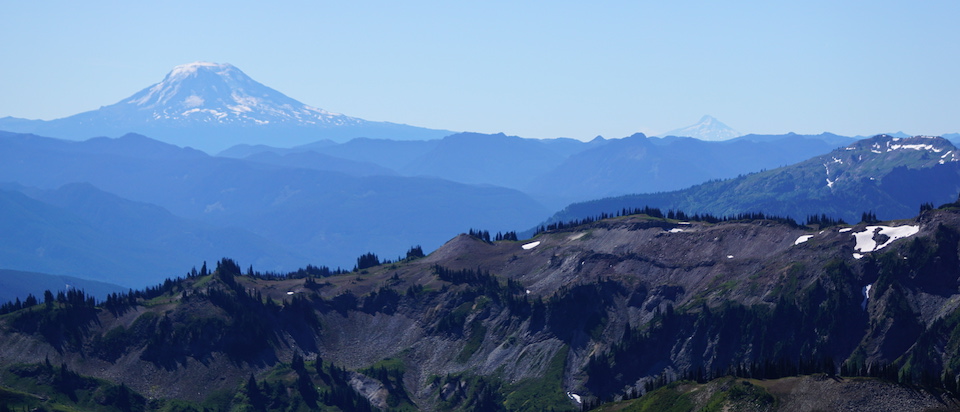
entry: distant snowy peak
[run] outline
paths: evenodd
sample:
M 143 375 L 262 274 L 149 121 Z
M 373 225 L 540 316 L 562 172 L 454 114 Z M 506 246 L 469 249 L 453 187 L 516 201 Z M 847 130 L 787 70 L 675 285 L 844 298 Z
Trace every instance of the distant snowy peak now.
M 148 123 L 164 123 L 258 125 L 276 124 L 291 125 L 311 125 L 332 126 L 361 124 L 363 120 L 334 113 L 306 105 L 254 80 L 232 65 L 206 62 L 195 62 L 174 67 L 160 83 L 155 84 L 114 105 L 104 108 L 116 114 L 122 114 L 129 119 L 139 118 Z
M 706 141 L 720 141 L 727 140 L 742 136 L 743 134 L 733 129 L 711 116 L 705 115 L 696 124 L 664 133 L 660 136 L 667 136 L 690 137 Z
M 877 135 L 872 138 L 859 141 L 841 150 L 846 151 L 868 151 L 875 155 L 885 154 L 902 151 L 907 152 L 928 152 L 923 158 L 932 158 L 932 155 L 936 155 L 937 163 L 953 162 L 960 161 L 960 154 L 956 153 L 957 149 L 949 140 L 935 136 L 914 136 L 905 138 L 888 135 Z
M 927 168 L 960 161 L 960 154 L 955 146 L 944 138 L 932 136 L 895 137 L 890 135 L 879 135 L 858 141 L 848 146 L 805 162 L 813 169 L 821 169 L 825 176 L 823 182 L 827 188 L 834 189 L 836 184 L 869 180 L 880 180 L 894 168 L 901 167 L 912 169 Z

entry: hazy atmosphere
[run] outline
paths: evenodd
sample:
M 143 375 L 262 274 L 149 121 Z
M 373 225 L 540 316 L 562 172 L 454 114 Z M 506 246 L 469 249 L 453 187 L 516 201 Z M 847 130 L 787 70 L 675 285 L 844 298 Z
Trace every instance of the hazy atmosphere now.
M 0 275 L 0 411 L 199 412 L 359 412 L 904 411 L 960 410 L 960 61 L 960 2 L 506 2 L 280 2 L 224 1 L 92 2 L 0 2 Z
M 786 5 L 751 2 L 605 2 L 601 5 L 576 2 L 486 2 L 470 5 L 427 2 L 195 2 L 53 2 L 5 2 L 0 8 L 5 22 L 0 28 L 0 53 L 6 62 L 0 69 L 0 116 L 50 120 L 112 104 L 161 79 L 173 66 L 194 61 L 231 63 L 259 81 L 310 105 L 360 118 L 457 131 L 498 132 L 532 138 L 571 137 L 586 140 L 600 134 L 611 139 L 639 132 L 655 134 L 692 124 L 707 113 L 744 133 L 819 133 L 825 131 L 851 136 L 903 130 L 910 134 L 941 134 L 958 132 L 960 79 L 957 75 L 960 3 L 952 2 L 806 2 Z

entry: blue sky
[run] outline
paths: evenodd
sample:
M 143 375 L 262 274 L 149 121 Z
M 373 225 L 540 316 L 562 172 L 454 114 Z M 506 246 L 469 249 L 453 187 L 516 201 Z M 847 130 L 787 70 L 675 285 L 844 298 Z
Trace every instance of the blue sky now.
M 689 125 L 708 113 L 743 133 L 817 133 L 828 131 L 848 135 L 901 131 L 914 134 L 960 133 L 960 24 L 960 1 L 893 2 L 887 1 L 723 2 L 680 1 L 528 2 L 267 2 L 219 1 L 111 2 L 89 1 L 2 2 L 0 9 L 5 24 L 0 25 L 0 116 L 52 119 L 112 104 L 162 79 L 173 66 L 198 60 L 233 64 L 258 81 L 307 104 L 361 118 L 461 131 L 498 132 L 534 138 L 571 137 L 586 140 L 598 135 L 616 139 L 638 131 L 653 134 Z

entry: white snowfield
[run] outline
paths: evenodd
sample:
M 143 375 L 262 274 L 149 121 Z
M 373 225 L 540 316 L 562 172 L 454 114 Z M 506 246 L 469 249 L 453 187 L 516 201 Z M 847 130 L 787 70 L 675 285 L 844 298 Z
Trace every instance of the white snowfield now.
M 927 144 L 899 145 L 895 144 L 890 146 L 890 150 L 908 149 L 917 150 L 925 150 L 932 151 L 938 153 L 942 151 L 942 149 L 935 148 L 932 144 Z
M 872 284 L 868 284 L 862 289 L 862 293 L 864 298 L 862 302 L 861 306 L 865 311 L 868 302 L 870 289 L 872 288 Z
M 306 105 L 253 81 L 244 73 L 232 65 L 206 62 L 196 62 L 175 67 L 162 81 L 136 94 L 123 102 L 125 109 L 137 113 L 152 110 L 152 120 L 188 120 L 215 123 L 242 123 L 262 125 L 272 123 L 311 124 L 360 124 L 361 120 Z M 190 84 L 200 71 L 215 76 L 226 88 L 195 89 Z
M 525 250 L 529 250 L 534 248 L 540 245 L 541 242 L 540 241 L 537 241 L 533 242 L 522 245 L 522 248 Z
M 579 404 L 582 404 L 581 397 L 580 395 L 567 391 L 569 392 L 566 393 L 569 398 Z
M 795 241 L 794 245 L 798 245 L 806 242 L 811 239 L 814 235 L 803 235 L 799 237 Z
M 683 229 L 677 228 L 673 228 L 669 230 L 669 233 L 679 233 L 684 231 Z
M 879 142 L 873 144 L 870 151 L 877 154 L 886 152 L 890 152 L 898 150 L 905 150 L 928 151 L 935 153 L 940 153 L 944 151 L 944 148 L 938 147 L 934 144 L 920 142 L 922 143 L 904 144 L 901 138 L 894 138 L 890 141 L 887 141 L 883 146 Z M 940 157 L 945 161 L 960 161 L 960 157 L 952 154 L 952 150 L 949 150 Z M 915 143 L 919 139 L 936 139 L 932 136 L 917 136 L 913 138 Z
M 883 226 L 867 226 L 864 231 L 852 233 L 856 240 L 855 250 L 861 253 L 855 253 L 854 258 L 858 259 L 862 258 L 862 254 L 877 251 L 889 245 L 897 240 L 911 236 L 919 232 L 919 225 L 906 225 L 897 227 Z M 874 238 L 877 233 L 890 237 L 883 243 L 878 245 Z

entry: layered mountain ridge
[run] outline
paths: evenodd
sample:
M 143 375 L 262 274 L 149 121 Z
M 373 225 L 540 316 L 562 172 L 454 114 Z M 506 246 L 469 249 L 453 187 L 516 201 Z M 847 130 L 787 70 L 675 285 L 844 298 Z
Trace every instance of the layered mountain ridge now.
M 904 218 L 916 212 L 922 203 L 940 204 L 954 200 L 960 191 L 960 165 L 956 147 L 949 141 L 940 137 L 920 136 L 906 138 L 878 135 L 796 164 L 750 174 L 731 179 L 708 182 L 677 191 L 621 196 L 570 205 L 553 217 L 551 221 L 578 219 L 619 210 L 647 206 L 712 214 L 720 216 L 761 211 L 765 213 L 788 216 L 800 221 L 812 215 L 824 214 L 849 221 L 858 221 L 862 212 L 874 212 L 882 219 Z
M 390 176 L 346 173 L 209 156 L 199 151 L 181 148 L 136 135 L 74 142 L 23 134 L 0 133 L 0 181 L 18 183 L 11 190 L 27 194 L 28 207 L 3 209 L 0 213 L 9 233 L 27 232 L 31 246 L 14 237 L 5 238 L 0 249 L 6 269 L 30 270 L 93 278 L 133 286 L 143 286 L 161 280 L 172 269 L 237 253 L 262 270 L 291 270 L 309 262 L 352 268 L 354 257 L 370 252 L 395 257 L 417 243 L 431 251 L 451 236 L 471 226 L 503 231 L 534 224 L 549 211 L 519 191 L 496 187 L 468 185 L 434 178 Z M 44 194 L 55 190 L 87 196 L 53 198 Z M 152 269 L 137 273 L 129 269 L 147 262 L 162 263 L 146 265 Z M 97 211 L 119 210 L 124 213 L 91 215 Z M 51 212 L 40 219 L 35 214 L 40 210 Z M 134 232 L 145 236 L 128 240 Z M 38 255 L 38 247 L 47 251 Z
M 656 217 L 660 212 L 618 217 L 544 233 L 525 241 L 488 241 L 482 236 L 459 235 L 425 258 L 412 251 L 405 259 L 341 274 L 304 271 L 284 276 L 246 273 L 232 259 L 138 294 L 115 296 L 100 304 L 73 298 L 22 308 L 3 307 L 0 368 L 49 362 L 79 373 L 121 382 L 153 399 L 232 408 L 258 404 L 257 396 L 267 396 L 266 409 L 301 405 L 327 406 L 337 382 L 349 382 L 374 407 L 434 410 L 574 410 L 585 404 L 648 393 L 674 379 L 708 380 L 728 373 L 743 379 L 773 379 L 800 374 L 876 377 L 913 384 L 945 395 L 924 398 L 928 407 L 955 407 L 957 343 L 953 332 L 960 317 L 960 205 L 950 204 L 905 221 L 809 228 L 763 219 L 713 223 Z M 59 324 L 60 314 L 73 313 L 70 328 Z M 874 410 L 890 409 L 892 404 L 867 400 Z M 904 231 L 898 236 L 884 236 L 886 228 Z M 237 395 L 215 397 L 218 390 Z

